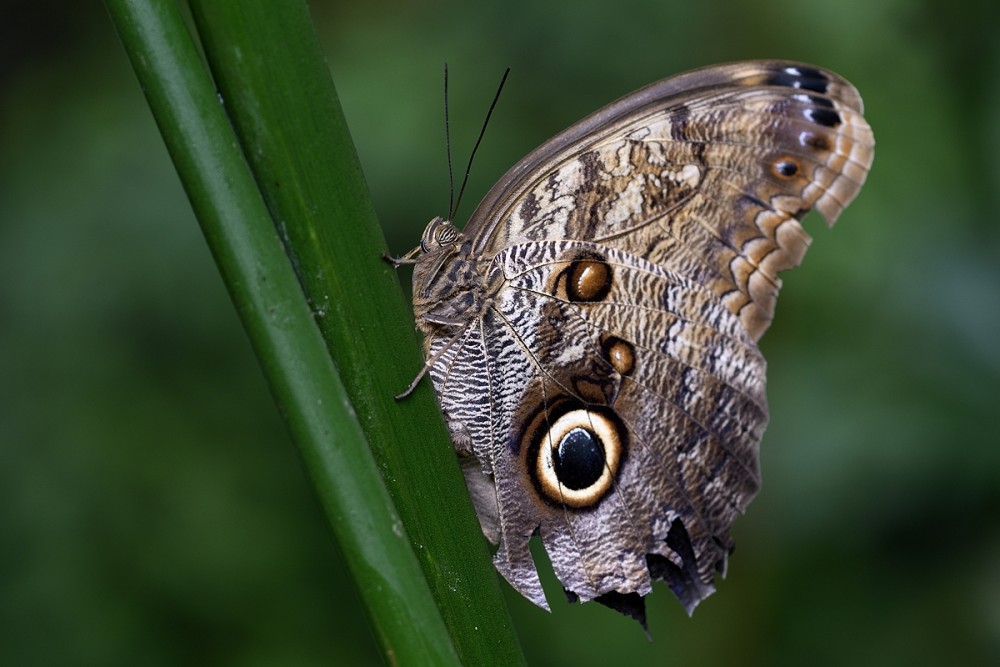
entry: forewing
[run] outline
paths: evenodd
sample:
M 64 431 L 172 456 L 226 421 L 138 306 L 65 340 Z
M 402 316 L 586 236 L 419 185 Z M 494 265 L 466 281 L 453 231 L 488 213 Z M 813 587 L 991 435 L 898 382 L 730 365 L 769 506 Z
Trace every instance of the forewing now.
M 758 61 L 704 69 L 657 83 L 618 101 L 555 137 L 513 167 L 481 203 L 465 231 L 475 239 L 476 251 L 487 254 L 527 240 L 574 239 L 595 241 L 631 252 L 711 289 L 757 340 L 770 323 L 780 282 L 778 273 L 799 263 L 810 241 L 798 221 L 814 207 L 831 223 L 856 195 L 872 163 L 874 142 L 856 90 L 837 74 L 812 66 L 776 61 Z

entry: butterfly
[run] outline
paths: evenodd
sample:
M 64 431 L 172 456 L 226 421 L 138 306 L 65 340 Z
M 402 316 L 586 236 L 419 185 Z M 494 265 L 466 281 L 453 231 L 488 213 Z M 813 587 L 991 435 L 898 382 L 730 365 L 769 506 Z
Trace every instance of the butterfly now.
M 413 255 L 413 306 L 430 374 L 485 535 L 496 546 L 494 566 L 525 598 L 549 610 L 528 543 L 537 534 L 570 601 L 598 601 L 646 624 L 643 599 L 656 579 L 666 582 L 689 613 L 714 590 L 715 575 L 724 574 L 733 543 L 728 531 L 759 489 L 759 443 L 768 420 L 764 359 L 756 343 L 771 322 L 783 271 L 799 264 L 811 240 L 799 222 L 813 208 L 831 225 L 858 193 L 872 164 L 874 140 L 855 87 L 829 70 L 796 62 L 752 61 L 709 67 L 664 79 L 612 103 L 550 139 L 511 168 L 487 194 L 461 232 L 449 219 L 433 218 Z

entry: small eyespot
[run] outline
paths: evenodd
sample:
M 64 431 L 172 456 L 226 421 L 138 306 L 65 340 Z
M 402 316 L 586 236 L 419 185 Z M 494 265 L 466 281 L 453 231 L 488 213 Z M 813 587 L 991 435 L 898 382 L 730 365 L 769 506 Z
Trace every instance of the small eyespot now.
M 635 363 L 635 354 L 633 346 L 629 343 L 615 336 L 608 336 L 602 342 L 602 350 L 607 360 L 611 365 L 620 375 L 627 376 L 631 374 L 634 369 Z
M 773 170 L 778 177 L 786 179 L 794 177 L 799 172 L 799 166 L 797 162 L 789 158 L 783 158 L 778 160 L 774 163 Z
M 829 140 L 825 136 L 816 134 L 812 132 L 802 132 L 799 136 L 799 141 L 800 145 L 815 149 L 821 151 L 827 151 L 831 148 Z
M 590 302 L 602 300 L 610 291 L 612 284 L 612 271 L 610 265 L 602 258 L 594 256 L 576 260 L 566 269 L 566 292 L 570 301 L 579 302 Z

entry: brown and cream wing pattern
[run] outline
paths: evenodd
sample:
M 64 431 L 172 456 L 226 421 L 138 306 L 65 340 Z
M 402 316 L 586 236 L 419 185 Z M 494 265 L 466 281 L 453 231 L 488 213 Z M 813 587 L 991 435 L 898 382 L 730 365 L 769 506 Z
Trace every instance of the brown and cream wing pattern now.
M 525 597 L 548 609 L 527 542 L 537 533 L 569 598 L 598 601 L 645 622 L 642 599 L 656 579 L 666 581 L 689 612 L 711 592 L 733 546 L 728 530 L 759 489 L 758 446 L 767 422 L 765 362 L 755 343 L 771 321 L 782 271 L 799 263 L 810 241 L 799 220 L 815 207 L 831 224 L 861 188 L 873 157 L 873 139 L 856 90 L 839 76 L 814 66 L 778 61 L 754 61 L 703 69 L 659 82 L 612 104 L 553 138 L 512 168 L 483 200 L 462 232 L 438 217 L 426 228 L 413 274 L 415 315 L 425 338 L 427 364 L 486 535 L 498 545 L 495 566 Z
M 474 236 L 477 253 L 525 240 L 556 238 L 587 239 L 631 251 L 712 287 L 757 339 L 770 323 L 780 282 L 778 272 L 798 265 L 810 241 L 798 221 L 814 207 L 832 224 L 862 186 L 872 161 L 874 142 L 857 90 L 838 75 L 816 67 L 782 61 L 762 61 L 707 68 L 656 83 L 613 104 L 558 135 L 522 160 L 491 190 L 471 218 L 465 234 Z

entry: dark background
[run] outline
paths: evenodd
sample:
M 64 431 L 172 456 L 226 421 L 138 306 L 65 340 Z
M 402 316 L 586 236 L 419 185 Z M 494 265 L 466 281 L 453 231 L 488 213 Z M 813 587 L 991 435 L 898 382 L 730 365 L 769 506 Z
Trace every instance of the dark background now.
M 451 64 L 453 144 L 463 163 L 504 66 L 514 68 L 476 164 L 464 214 L 507 167 L 544 139 L 612 99 L 668 74 L 721 61 L 762 57 L 800 58 L 840 71 L 861 89 L 878 144 L 869 183 L 832 232 L 815 216 L 806 222 L 816 241 L 802 267 L 786 275 L 775 324 L 761 342 L 770 364 L 771 425 L 762 443 L 763 490 L 734 531 L 738 548 L 718 591 L 689 620 L 664 586 L 649 597 L 652 644 L 634 624 L 594 605 L 567 606 L 552 586 L 552 616 L 510 594 L 519 635 L 532 664 L 987 664 L 1000 662 L 1000 404 L 1000 233 L 997 226 L 1000 141 L 1000 42 L 995 37 L 997 3 L 923 0 L 624 2 L 331 2 L 313 1 L 313 11 L 391 249 L 400 254 L 415 244 L 426 221 L 448 208 L 441 97 L 441 63 Z M 10 2 L 0 25 L 0 663 L 14 665 L 367 665 L 378 660 L 351 584 L 210 258 L 140 91 L 102 4 Z

